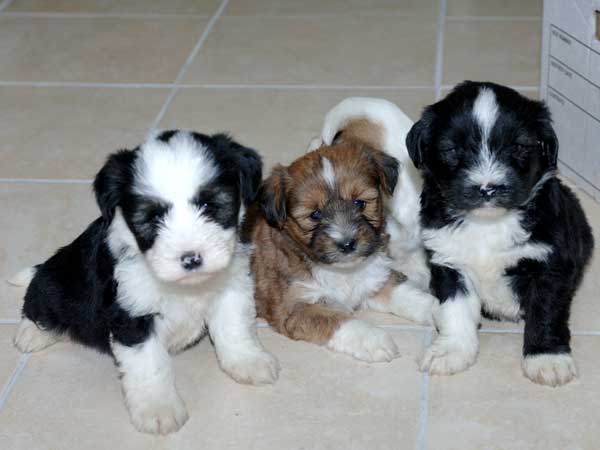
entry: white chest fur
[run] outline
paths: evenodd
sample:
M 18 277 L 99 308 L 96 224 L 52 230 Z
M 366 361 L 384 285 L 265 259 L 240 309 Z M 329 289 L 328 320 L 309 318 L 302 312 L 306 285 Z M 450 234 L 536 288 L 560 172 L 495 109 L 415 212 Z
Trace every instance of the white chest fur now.
M 459 225 L 449 226 L 439 229 L 424 229 L 423 234 L 426 247 L 433 251 L 432 263 L 458 270 L 463 276 L 467 285 L 467 289 L 474 290 L 483 303 L 488 312 L 510 319 L 517 319 L 520 311 L 519 302 L 505 275 L 506 269 L 514 266 L 522 259 L 526 258 L 542 261 L 546 259 L 551 250 L 548 245 L 529 242 L 530 235 L 520 224 L 520 212 L 509 212 L 500 218 L 486 219 L 468 217 Z
M 381 288 L 390 276 L 391 266 L 391 260 L 385 255 L 378 253 L 357 265 L 350 268 L 340 268 L 321 265 L 312 268 L 312 279 L 298 283 L 304 293 L 304 300 L 314 302 L 322 300 L 331 301 L 343 306 L 350 310 L 354 310 Z

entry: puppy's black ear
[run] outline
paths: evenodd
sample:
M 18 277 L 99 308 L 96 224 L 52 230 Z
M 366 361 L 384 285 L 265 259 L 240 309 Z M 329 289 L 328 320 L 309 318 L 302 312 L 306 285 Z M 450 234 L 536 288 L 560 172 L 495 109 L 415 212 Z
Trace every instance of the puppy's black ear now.
M 400 168 L 400 164 L 397 159 L 380 150 L 368 149 L 370 161 L 375 165 L 383 192 L 389 196 L 392 195 L 398 180 Z
M 288 178 L 289 176 L 286 168 L 280 165 L 275 166 L 270 175 L 265 181 L 262 186 L 259 202 L 262 210 L 268 223 L 272 226 L 281 229 L 287 217 L 286 203 L 287 203 Z
M 427 150 L 426 139 L 429 127 L 425 121 L 421 119 L 413 125 L 406 138 L 406 144 L 409 155 L 415 166 L 418 169 L 422 168 L 424 163 L 426 150 Z
M 549 168 L 554 169 L 557 167 L 558 152 L 559 148 L 559 144 L 558 139 L 549 119 L 542 124 L 542 130 L 540 143 L 541 147 L 542 155 Z
M 238 143 L 225 134 L 217 134 L 212 136 L 213 140 L 219 148 L 221 157 L 225 155 L 227 161 L 228 169 L 237 170 L 239 178 L 239 186 L 241 198 L 244 205 L 248 206 L 256 199 L 262 179 L 262 159 L 258 153 L 254 150 L 243 146 Z
M 95 178 L 93 186 L 97 202 L 103 217 L 110 222 L 114 216 L 114 212 L 120 201 L 124 188 L 132 180 L 133 165 L 136 155 L 136 150 L 121 150 L 109 156 L 106 162 Z

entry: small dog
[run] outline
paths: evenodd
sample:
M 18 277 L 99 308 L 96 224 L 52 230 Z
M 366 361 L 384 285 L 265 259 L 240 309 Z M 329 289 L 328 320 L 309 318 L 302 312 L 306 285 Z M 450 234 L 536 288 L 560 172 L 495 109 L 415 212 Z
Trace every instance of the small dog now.
M 401 165 L 402 175 L 398 180 L 392 196 L 384 198 L 386 211 L 386 230 L 390 236 L 389 251 L 394 261 L 394 267 L 406 275 L 410 283 L 419 289 L 429 291 L 430 273 L 421 237 L 420 216 L 420 196 L 422 189 L 422 177 L 410 159 L 406 145 L 406 137 L 414 122 L 394 104 L 384 99 L 364 97 L 350 97 L 345 99 L 327 113 L 320 138 L 313 139 L 308 149 L 313 150 L 324 144 L 331 146 L 343 129 L 349 126 L 353 129 L 360 130 L 362 140 L 367 144 L 373 146 L 380 146 L 383 151 L 396 158 Z
M 421 370 L 434 374 L 451 374 L 465 370 L 474 363 L 478 352 L 477 328 L 482 313 L 493 318 L 525 321 L 522 367 L 525 375 L 534 382 L 552 386 L 562 385 L 578 375 L 571 353 L 568 322 L 571 302 L 592 253 L 593 237 L 584 213 L 574 194 L 556 178 L 558 144 L 547 108 L 543 103 L 525 98 L 512 89 L 491 83 L 464 82 L 456 87 L 445 99 L 428 107 L 408 135 L 407 144 L 411 157 L 424 176 L 421 211 L 424 243 L 431 255 L 432 291 L 440 299 L 433 314 L 439 335 L 425 353 L 420 364 Z
M 40 350 L 65 337 L 112 355 L 121 373 L 123 393 L 133 424 L 142 432 L 166 434 L 178 430 L 188 418 L 185 406 L 176 390 L 170 355 L 193 345 L 209 330 L 221 368 L 238 382 L 256 384 L 274 383 L 278 373 L 278 362 L 263 349 L 256 335 L 252 280 L 249 274 L 249 251 L 239 242 L 237 230 L 244 207 L 254 200 L 262 178 L 262 163 L 258 154 L 221 134 L 209 136 L 192 132 L 174 130 L 155 135 L 135 150 L 122 150 L 110 156 L 94 181 L 95 195 L 102 214 L 74 241 L 32 271 L 33 277 L 26 292 L 22 320 L 14 342 L 23 353 Z
M 258 315 L 266 320 L 276 331 L 293 339 L 310 341 L 368 362 L 389 361 L 399 354 L 394 341 L 384 330 L 352 317 L 352 311 L 360 307 L 401 315 L 422 323 L 430 323 L 433 297 L 407 282 L 404 275 L 394 270 L 393 261 L 388 254 L 388 239 L 383 199 L 394 192 L 399 173 L 398 160 L 379 150 L 381 143 L 373 139 L 380 129 L 375 123 L 350 123 L 341 130 L 332 146 L 323 146 L 299 158 L 288 167 L 276 166 L 263 186 L 259 208 L 254 208 L 247 226 L 253 248 L 251 266 L 255 279 L 255 293 Z M 366 141 L 377 148 L 367 147 Z

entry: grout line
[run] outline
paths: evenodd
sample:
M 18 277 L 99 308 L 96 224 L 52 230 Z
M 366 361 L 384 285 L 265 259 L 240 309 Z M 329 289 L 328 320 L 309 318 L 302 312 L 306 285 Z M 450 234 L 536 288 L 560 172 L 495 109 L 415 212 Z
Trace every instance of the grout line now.
M 0 3 L 0 13 L 10 6 L 10 4 L 14 1 L 12 0 L 5 0 Z
M 436 51 L 434 82 L 435 86 L 435 101 L 441 100 L 442 89 L 443 67 L 443 61 L 445 37 L 445 20 L 447 9 L 447 0 L 440 0 L 437 24 Z
M 30 353 L 25 353 L 20 356 L 17 365 L 10 377 L 7 383 L 2 390 L 0 394 L 0 410 L 2 410 L 11 392 L 19 377 L 23 371 L 31 355 Z
M 423 90 L 434 89 L 434 85 L 408 85 L 404 86 L 394 85 L 338 85 L 284 84 L 181 84 L 178 88 L 186 88 L 223 89 L 250 89 L 265 90 L 269 89 L 278 90 L 358 90 L 362 89 L 367 90 L 400 90 L 421 89 Z
M 223 0 L 219 6 L 219 7 L 206 26 L 198 41 L 192 50 L 187 59 L 181 68 L 173 84 L 173 87 L 163 106 L 150 127 L 150 131 L 155 130 L 162 120 L 173 100 L 178 90 L 178 86 L 192 64 L 195 58 L 206 41 L 209 35 L 216 23 L 223 13 L 228 4 L 229 0 Z
M 423 372 L 422 377 L 420 400 L 419 427 L 417 439 L 417 450 L 426 450 L 427 446 L 428 420 L 429 398 L 429 387 L 430 377 L 427 372 Z M 425 348 L 431 344 L 433 336 L 433 331 L 429 331 L 425 337 Z
M 446 20 L 455 21 L 525 21 L 529 22 L 536 21 L 542 21 L 542 17 L 534 16 L 446 16 Z
M 110 13 L 76 12 L 72 13 L 60 12 L 7 12 L 2 15 L 6 17 L 25 18 L 68 19 L 101 19 L 105 18 L 118 19 L 207 19 L 211 14 L 200 14 L 194 13 L 188 14 L 166 13 L 162 14 L 158 13 Z
M 83 82 L 72 82 L 50 81 L 13 81 L 9 80 L 5 81 L 0 80 L 0 86 L 13 87 L 56 87 L 79 88 L 141 88 L 164 89 L 172 88 L 173 84 L 159 83 L 105 83 Z
M 47 179 L 25 178 L 0 178 L 0 183 L 28 184 L 91 184 L 93 180 L 91 179 Z
M 0 319 L 0 325 L 15 325 L 20 323 L 20 320 L 18 319 Z

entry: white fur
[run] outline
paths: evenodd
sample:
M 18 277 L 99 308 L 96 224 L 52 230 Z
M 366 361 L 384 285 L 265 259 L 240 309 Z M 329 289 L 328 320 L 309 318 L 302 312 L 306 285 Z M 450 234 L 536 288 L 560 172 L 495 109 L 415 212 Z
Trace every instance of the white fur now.
M 137 429 L 142 432 L 158 434 L 165 434 L 176 431 L 187 421 L 188 415 L 185 405 L 176 390 L 175 385 L 175 378 L 169 353 L 161 340 L 160 334 L 155 334 L 142 343 L 132 347 L 125 346 L 115 342 L 111 343 L 112 351 L 122 375 L 122 386 L 126 404 L 128 408 L 132 422 Z
M 322 167 L 322 171 L 321 173 L 322 177 L 330 188 L 334 189 L 336 183 L 335 176 L 335 172 L 332 164 L 330 160 L 325 157 L 321 157 Z
M 26 353 L 39 351 L 63 339 L 61 335 L 41 329 L 37 324 L 26 318 L 23 318 L 20 323 L 14 341 L 15 346 L 22 352 Z
M 505 273 L 505 269 L 516 265 L 521 259 L 526 258 L 544 261 L 552 250 L 548 245 L 528 242 L 530 235 L 520 225 L 520 212 L 510 211 L 499 218 L 485 219 L 467 216 L 461 224 L 448 226 L 440 229 L 425 229 L 423 235 L 426 245 L 433 251 L 432 262 L 439 265 L 449 267 L 459 271 L 471 286 L 488 311 L 508 319 L 517 320 L 519 316 L 519 306 Z
M 7 280 L 8 283 L 14 286 L 25 287 L 29 285 L 35 275 L 36 271 L 36 267 L 29 267 L 22 270 Z
M 432 344 L 427 348 L 420 362 L 420 370 L 436 375 L 450 375 L 464 370 L 474 364 L 478 351 L 477 327 L 480 320 L 480 301 L 472 292 L 465 295 L 459 294 L 454 298 L 447 300 L 434 310 L 434 320 L 439 333 Z
M 541 384 L 556 387 L 567 383 L 578 376 L 578 371 L 575 362 L 570 354 L 538 354 L 540 355 L 526 356 L 522 362 L 522 368 L 526 377 L 535 382 Z
M 489 136 L 498 116 L 498 105 L 493 91 L 486 88 L 482 88 L 474 103 L 472 114 L 481 131 L 481 147 L 479 151 L 479 156 L 476 165 L 467 171 L 467 176 L 470 182 L 481 187 L 486 187 L 489 185 L 498 185 L 506 183 L 507 169 L 503 164 L 496 160 L 489 148 Z
M 328 342 L 327 347 L 337 352 L 346 353 L 361 361 L 370 362 L 383 362 L 390 361 L 399 356 L 397 347 L 391 336 L 384 330 L 366 322 L 358 320 L 351 320 L 343 323 Z
M 384 131 L 382 150 L 396 158 L 401 163 L 401 171 L 394 193 L 387 203 L 390 213 L 387 226 L 395 229 L 390 242 L 390 249 L 396 259 L 413 261 L 412 269 L 405 272 L 410 279 L 421 285 L 426 285 L 430 277 L 423 251 L 420 232 L 420 195 L 422 188 L 422 178 L 409 157 L 405 139 L 413 124 L 412 120 L 394 104 L 384 99 L 361 97 L 351 97 L 342 101 L 327 113 L 322 130 L 322 142 L 330 146 L 338 132 L 351 120 L 364 118 L 379 126 Z M 316 145 L 313 139 L 312 146 Z
M 389 302 L 383 302 L 371 299 L 367 302 L 367 306 L 371 309 L 381 312 L 392 313 L 400 317 L 406 318 L 414 322 L 425 325 L 431 325 L 433 321 L 432 313 L 434 305 L 437 299 L 419 287 L 414 285 L 411 281 L 406 281 L 394 287 Z
M 350 267 L 340 267 L 333 265 L 315 265 L 312 269 L 312 278 L 305 281 L 297 281 L 296 283 L 306 295 L 301 300 L 310 303 L 315 303 L 324 299 L 343 305 L 346 310 L 355 310 L 365 302 L 377 291 L 383 286 L 390 276 L 392 261 L 387 256 L 377 253 L 363 261 Z

